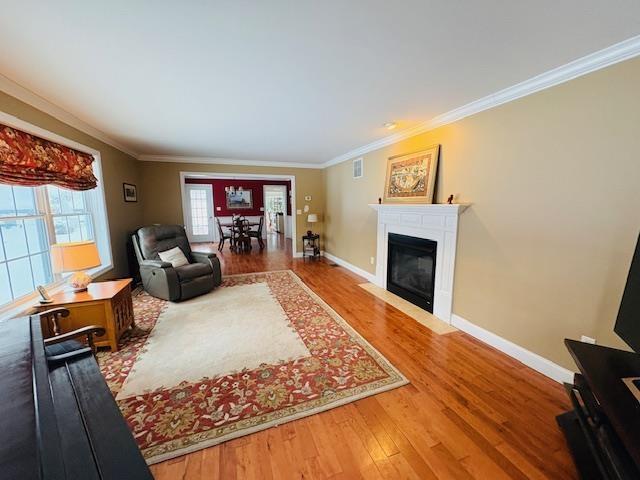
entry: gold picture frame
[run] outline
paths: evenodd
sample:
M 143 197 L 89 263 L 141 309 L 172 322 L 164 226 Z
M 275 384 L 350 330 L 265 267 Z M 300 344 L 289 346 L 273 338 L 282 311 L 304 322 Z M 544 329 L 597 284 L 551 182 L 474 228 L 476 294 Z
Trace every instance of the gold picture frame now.
M 423 203 L 428 204 L 433 203 L 435 184 L 439 155 L 440 145 L 433 145 L 422 151 L 390 157 L 387 162 L 384 196 L 384 203 Z

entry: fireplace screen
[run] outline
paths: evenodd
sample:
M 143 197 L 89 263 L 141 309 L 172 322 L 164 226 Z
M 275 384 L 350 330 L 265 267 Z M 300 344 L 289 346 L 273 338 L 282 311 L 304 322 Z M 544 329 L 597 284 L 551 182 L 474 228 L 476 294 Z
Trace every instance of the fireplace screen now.
M 433 304 L 437 242 L 419 238 L 396 234 L 389 234 L 388 242 L 387 290 L 398 295 L 416 305 L 432 313 Z

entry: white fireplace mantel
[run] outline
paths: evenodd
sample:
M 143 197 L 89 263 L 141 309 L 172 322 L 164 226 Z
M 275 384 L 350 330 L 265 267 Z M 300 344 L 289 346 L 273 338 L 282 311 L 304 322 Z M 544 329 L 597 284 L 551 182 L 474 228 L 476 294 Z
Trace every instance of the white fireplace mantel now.
M 436 267 L 434 291 L 434 315 L 442 320 L 451 323 L 453 292 L 458 225 L 459 215 L 467 209 L 470 204 L 370 204 L 369 206 L 378 212 L 377 231 L 377 247 L 375 283 L 386 290 L 387 276 L 388 234 L 394 233 L 432 240 L 437 243 L 436 256 Z

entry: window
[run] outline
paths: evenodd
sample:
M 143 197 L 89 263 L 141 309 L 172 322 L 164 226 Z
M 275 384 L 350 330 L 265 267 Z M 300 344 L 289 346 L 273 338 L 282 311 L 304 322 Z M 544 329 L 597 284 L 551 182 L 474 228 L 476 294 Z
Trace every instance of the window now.
M 24 306 L 37 297 L 36 286 L 58 287 L 65 281 L 62 276 L 53 272 L 50 256 L 50 246 L 55 243 L 91 240 L 96 241 L 102 265 L 87 272 L 94 277 L 112 268 L 112 257 L 107 218 L 100 156 L 99 152 L 6 114 L 0 111 L 0 123 L 30 134 L 94 156 L 93 171 L 99 185 L 92 190 L 74 191 L 49 185 L 36 187 L 13 186 L 0 183 L 0 318 L 13 315 L 24 310 Z
M 12 186 L 0 183 L 0 309 L 15 300 L 33 292 L 37 285 L 50 285 L 62 279 L 52 272 L 50 256 L 50 244 L 92 240 L 97 242 L 103 264 L 110 264 L 110 255 L 106 230 L 104 235 L 96 235 L 96 220 L 103 221 L 107 219 L 100 207 L 102 203 L 99 190 L 73 191 L 53 186 L 32 187 Z

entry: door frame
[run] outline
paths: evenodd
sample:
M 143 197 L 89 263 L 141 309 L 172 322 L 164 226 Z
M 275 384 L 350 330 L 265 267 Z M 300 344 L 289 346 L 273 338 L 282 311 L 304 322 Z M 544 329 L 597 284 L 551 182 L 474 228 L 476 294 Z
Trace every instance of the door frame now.
M 263 187 L 263 203 L 264 209 L 263 216 L 265 217 L 264 221 L 266 226 L 267 219 L 266 200 L 266 190 L 264 190 L 264 187 L 281 187 L 284 193 L 283 195 L 284 199 L 284 205 L 285 211 L 283 212 L 284 216 L 284 230 L 282 233 L 285 239 L 288 238 L 287 235 L 288 231 L 287 224 L 287 213 L 289 205 L 289 199 L 287 196 L 287 190 L 286 185 L 274 184 L 264 184 Z
M 302 256 L 302 253 L 298 254 L 297 247 L 297 238 L 296 234 L 297 228 L 296 191 L 296 179 L 295 175 L 259 174 L 218 172 L 212 171 L 179 171 L 179 177 L 183 217 L 183 221 L 186 226 L 188 208 L 187 201 L 185 183 L 186 178 L 221 179 L 235 179 L 239 180 L 243 179 L 286 180 L 291 181 L 291 202 L 292 216 L 291 229 L 292 257 Z M 214 209 L 214 217 L 215 215 L 215 207 Z
M 213 186 L 210 184 L 184 184 L 185 196 L 185 209 L 183 217 L 184 217 L 185 227 L 189 241 L 195 243 L 207 243 L 216 241 L 217 234 L 215 222 L 215 210 L 213 192 Z M 193 238 L 191 221 L 191 215 L 190 217 L 191 210 L 190 201 L 187 193 L 191 189 L 188 187 L 195 188 L 200 188 L 208 191 L 207 195 L 210 200 L 209 205 L 211 210 L 209 218 L 209 224 L 210 234 L 208 235 L 206 240 L 196 239 Z

